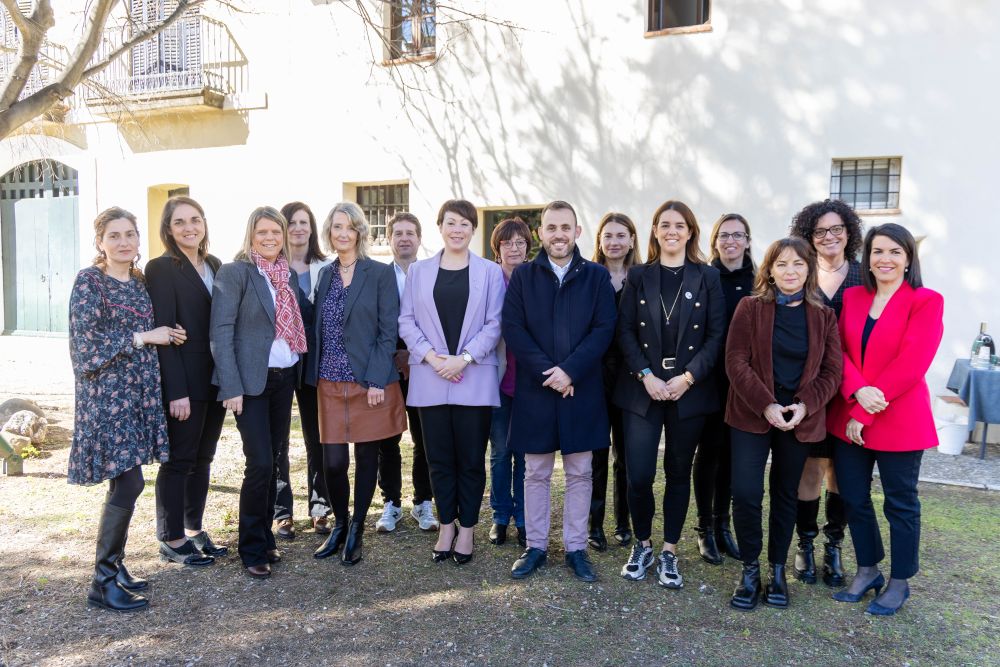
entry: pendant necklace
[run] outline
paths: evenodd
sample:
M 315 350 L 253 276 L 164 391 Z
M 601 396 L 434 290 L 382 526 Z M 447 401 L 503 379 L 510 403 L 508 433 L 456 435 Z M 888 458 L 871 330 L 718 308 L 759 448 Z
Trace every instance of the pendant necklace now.
M 665 317 L 666 323 L 669 327 L 672 315 L 678 302 L 682 286 L 680 286 L 676 294 L 675 298 L 669 311 L 669 313 L 665 307 L 665 304 L 662 297 L 662 293 L 660 296 L 661 307 L 663 311 Z

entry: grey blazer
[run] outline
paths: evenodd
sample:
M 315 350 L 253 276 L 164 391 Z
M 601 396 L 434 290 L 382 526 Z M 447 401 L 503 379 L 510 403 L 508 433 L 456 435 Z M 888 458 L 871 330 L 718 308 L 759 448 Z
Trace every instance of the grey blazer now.
M 266 384 L 270 351 L 275 335 L 275 313 L 274 304 L 265 277 L 261 275 L 255 264 L 243 259 L 222 265 L 215 277 L 211 309 L 210 346 L 215 365 L 212 380 L 219 388 L 218 396 L 220 401 L 240 396 L 253 396 L 262 393 Z M 291 270 L 289 282 L 305 315 L 312 307 L 298 289 L 297 275 Z M 307 317 L 303 317 L 304 323 L 309 321 Z
M 383 388 L 400 379 L 393 360 L 397 341 L 397 325 L 400 303 L 393 267 L 368 258 L 358 260 L 353 278 L 345 299 L 344 328 L 344 342 L 355 381 L 367 388 L 373 384 Z M 320 360 L 322 356 L 322 308 L 328 296 L 336 264 L 322 268 L 316 292 L 310 350 L 315 350 L 310 356 L 304 380 L 308 385 L 318 384 Z

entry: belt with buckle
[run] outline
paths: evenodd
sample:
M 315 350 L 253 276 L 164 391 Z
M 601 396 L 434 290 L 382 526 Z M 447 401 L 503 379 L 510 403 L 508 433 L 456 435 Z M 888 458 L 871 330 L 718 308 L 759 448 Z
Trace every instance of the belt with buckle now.
M 661 360 L 661 368 L 664 370 L 673 370 L 675 367 L 676 357 L 666 357 Z

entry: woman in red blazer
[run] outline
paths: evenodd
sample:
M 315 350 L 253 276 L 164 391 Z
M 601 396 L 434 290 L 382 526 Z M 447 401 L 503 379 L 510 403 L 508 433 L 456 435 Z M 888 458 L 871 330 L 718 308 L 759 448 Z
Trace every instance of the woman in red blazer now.
M 918 572 L 920 517 L 917 483 L 923 451 L 938 444 L 925 375 L 937 351 L 943 334 L 943 297 L 922 285 L 915 238 L 904 228 L 891 222 L 869 230 L 862 255 L 862 285 L 845 291 L 840 326 L 844 358 L 844 375 L 840 391 L 831 406 L 827 422 L 830 433 L 839 439 L 834 451 L 834 462 L 855 549 L 858 570 L 850 587 L 833 595 L 837 601 L 858 602 L 869 589 L 877 596 L 866 611 L 878 615 L 892 615 L 910 595 L 907 580 Z M 870 493 L 872 469 L 877 462 L 885 498 L 884 511 L 890 525 L 891 551 L 891 577 L 887 585 L 877 565 L 885 555 Z
M 787 607 L 789 602 L 785 565 L 796 521 L 798 484 L 812 444 L 826 438 L 826 405 L 835 394 L 841 378 L 841 353 L 835 313 L 823 304 L 817 288 L 817 264 L 814 249 L 802 238 L 787 238 L 774 242 L 768 249 L 756 277 L 753 294 L 737 304 L 727 339 L 725 362 L 730 384 L 724 421 L 731 427 L 731 454 L 733 517 L 744 572 L 730 602 L 735 609 L 752 610 L 761 599 L 769 606 Z M 769 536 L 767 554 L 771 579 L 762 593 L 758 557 L 763 547 L 762 513 L 765 467 L 771 455 Z

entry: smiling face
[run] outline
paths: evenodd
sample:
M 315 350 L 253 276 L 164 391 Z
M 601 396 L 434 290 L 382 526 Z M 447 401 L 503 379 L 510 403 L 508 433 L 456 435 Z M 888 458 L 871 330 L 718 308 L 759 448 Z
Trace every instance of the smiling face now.
M 338 211 L 333 216 L 330 223 L 330 244 L 334 251 L 338 253 L 351 252 L 356 250 L 358 243 L 358 232 L 354 229 L 350 219 L 346 213 Z
M 878 283 L 887 285 L 902 281 L 909 264 L 909 259 L 904 248 L 891 239 L 885 236 L 875 236 L 872 240 L 869 262 L 873 275 Z
M 628 228 L 623 224 L 616 222 L 608 222 L 603 228 L 598 242 L 605 257 L 610 260 L 621 261 L 626 257 L 633 246 L 634 240 Z
M 288 242 L 290 247 L 302 248 L 308 245 L 311 234 L 311 228 L 309 215 L 305 209 L 298 209 L 291 217 L 288 221 Z
M 821 216 L 817 222 L 811 241 L 818 254 L 833 264 L 839 264 L 843 262 L 848 235 L 847 229 L 841 217 L 836 213 L 831 211 Z
M 174 209 L 170 223 L 170 233 L 179 248 L 185 252 L 197 252 L 206 235 L 206 223 L 197 209 L 189 204 L 180 204 Z
M 268 218 L 262 218 L 255 223 L 251 245 L 252 249 L 268 261 L 273 262 L 277 259 L 283 249 L 283 233 L 281 225 L 275 221 Z
M 539 240 L 549 258 L 553 261 L 562 266 L 572 257 L 575 247 L 575 242 L 582 230 L 577 224 L 575 216 L 572 210 L 561 208 L 546 210 L 542 218 L 538 231 Z
M 526 240 L 519 234 L 515 234 L 512 238 L 499 242 L 499 251 L 501 267 L 505 269 L 508 273 L 521 264 L 526 260 L 528 244 Z
M 97 242 L 98 249 L 104 253 L 109 265 L 128 265 L 135 259 L 138 253 L 139 237 L 137 229 L 133 222 L 126 218 L 118 218 L 107 223 L 101 237 Z
M 658 218 L 655 230 L 655 235 L 660 247 L 660 259 L 669 258 L 673 260 L 685 257 L 686 245 L 691 236 L 691 231 L 682 214 L 678 211 L 670 209 L 662 212 Z
M 474 231 L 473 223 L 459 214 L 452 211 L 447 211 L 444 216 L 439 228 L 447 250 L 454 252 L 463 252 L 467 250 L 472 238 Z
M 791 295 L 802 289 L 808 276 L 808 262 L 791 248 L 786 246 L 780 253 L 770 269 L 770 273 L 775 282 L 775 286 L 783 293 Z
M 398 262 L 407 262 L 415 259 L 420 243 L 420 237 L 417 231 L 416 225 L 411 222 L 403 220 L 398 220 L 393 224 L 391 237 L 390 240 L 391 248 L 394 258 Z
M 741 221 L 736 219 L 729 219 L 720 225 L 716 239 L 715 249 L 724 263 L 730 263 L 741 261 L 744 256 L 750 240 L 745 227 Z

